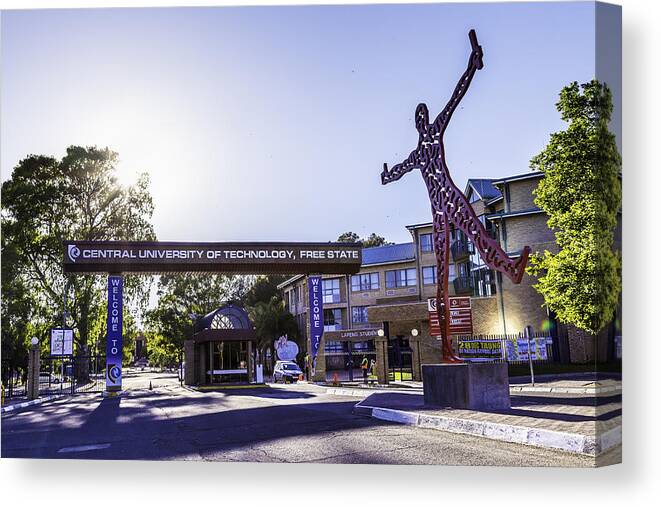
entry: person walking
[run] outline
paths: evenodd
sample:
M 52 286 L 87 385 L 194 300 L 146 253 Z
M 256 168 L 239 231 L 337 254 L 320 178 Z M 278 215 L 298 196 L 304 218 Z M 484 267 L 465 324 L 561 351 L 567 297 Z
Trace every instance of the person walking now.
M 363 375 L 363 382 L 364 384 L 368 384 L 368 372 L 369 364 L 368 360 L 366 356 L 363 356 L 363 358 L 361 362 L 361 367 Z

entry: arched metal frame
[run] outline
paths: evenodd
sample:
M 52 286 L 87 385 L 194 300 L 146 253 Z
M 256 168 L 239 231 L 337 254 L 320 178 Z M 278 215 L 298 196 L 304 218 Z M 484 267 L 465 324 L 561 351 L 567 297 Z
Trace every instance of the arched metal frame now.
M 242 307 L 232 304 L 228 304 L 213 311 L 201 318 L 197 321 L 196 329 L 199 331 L 206 329 L 220 329 L 243 330 L 252 330 L 253 326 L 247 313 Z
M 437 265 L 437 308 L 442 340 L 442 363 L 463 362 L 453 353 L 449 325 L 450 321 L 448 283 L 450 246 L 449 241 L 450 225 L 462 231 L 473 243 L 486 265 L 504 274 L 516 284 L 520 284 L 531 249 L 526 245 L 518 259 L 509 257 L 496 240 L 492 239 L 462 192 L 453 182 L 445 159 L 444 134 L 452 115 L 467 91 L 476 71 L 483 68 L 483 51 L 477 40 L 475 31 L 470 29 L 469 38 L 472 48 L 467 68 L 459 80 L 449 101 L 433 123 L 429 124 L 429 110 L 423 102 L 416 107 L 415 122 L 419 137 L 418 145 L 406 160 L 390 168 L 385 164 L 380 178 L 384 185 L 397 180 L 415 168 L 420 170 L 426 185 L 430 199 L 433 218 L 434 249 Z

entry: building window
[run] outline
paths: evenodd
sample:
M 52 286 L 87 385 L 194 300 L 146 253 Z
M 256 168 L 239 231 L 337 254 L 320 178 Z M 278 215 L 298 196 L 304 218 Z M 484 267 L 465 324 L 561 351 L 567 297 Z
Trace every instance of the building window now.
M 409 269 L 404 269 L 389 271 L 385 271 L 386 281 L 386 288 L 390 289 L 417 285 L 416 276 L 416 269 L 411 268 Z
M 326 341 L 324 348 L 326 354 L 340 354 L 345 352 L 343 342 L 339 341 Z
M 358 324 L 367 323 L 368 321 L 367 316 L 367 312 L 368 306 L 353 306 L 352 309 L 352 322 Z
M 426 234 L 421 234 L 419 238 L 420 242 L 420 248 L 422 252 L 433 252 L 433 245 L 432 234 L 430 233 L 424 233 Z
M 427 267 L 422 267 L 422 271 L 423 285 L 431 285 L 436 284 L 436 266 L 425 266 Z
M 437 283 L 437 270 L 436 266 L 426 266 L 422 268 L 422 273 L 423 285 L 433 285 Z M 456 278 L 456 269 L 454 264 L 448 264 L 448 281 L 451 282 Z
M 324 331 L 334 331 L 342 329 L 342 325 L 341 308 L 336 308 L 334 309 L 324 309 Z
M 353 275 L 351 278 L 351 288 L 352 292 L 358 292 L 363 291 L 374 290 L 379 289 L 379 273 L 367 273 L 365 274 Z
M 340 292 L 340 279 L 326 279 L 322 281 L 322 285 L 323 303 L 338 303 L 341 301 Z

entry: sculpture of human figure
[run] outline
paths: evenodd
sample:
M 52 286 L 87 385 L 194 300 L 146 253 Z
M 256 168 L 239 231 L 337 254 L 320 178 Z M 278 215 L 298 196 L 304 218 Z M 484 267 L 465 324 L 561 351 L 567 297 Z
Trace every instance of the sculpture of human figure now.
M 418 144 L 406 160 L 390 168 L 385 164 L 380 178 L 384 185 L 397 180 L 413 169 L 420 169 L 429 194 L 433 218 L 433 242 L 437 265 L 437 308 L 442 340 L 442 363 L 463 362 L 453 352 L 449 326 L 450 318 L 448 286 L 449 260 L 450 247 L 449 242 L 450 227 L 461 230 L 472 243 L 487 265 L 505 275 L 515 283 L 520 283 L 531 249 L 526 246 L 518 258 L 511 258 L 489 234 L 461 190 L 452 181 L 446 161 L 443 137 L 452 115 L 468 89 L 476 71 L 483 68 L 483 51 L 477 40 L 474 29 L 469 31 L 469 38 L 472 49 L 466 70 L 460 78 L 448 103 L 430 125 L 428 108 L 424 103 L 418 104 L 415 114 L 415 122 L 419 137 Z

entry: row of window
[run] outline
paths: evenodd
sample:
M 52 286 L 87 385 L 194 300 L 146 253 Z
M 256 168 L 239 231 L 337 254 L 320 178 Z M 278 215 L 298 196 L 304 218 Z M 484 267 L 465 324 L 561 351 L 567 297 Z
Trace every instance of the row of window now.
M 342 312 L 340 308 L 333 309 L 324 309 L 324 331 L 330 331 L 338 330 L 342 329 Z M 355 306 L 351 308 L 352 320 L 353 324 L 363 324 L 368 322 L 367 317 L 367 312 L 368 306 Z
M 404 268 L 406 269 L 390 270 L 385 272 L 385 284 L 387 289 L 393 289 L 417 286 L 416 268 Z M 360 292 L 380 289 L 379 273 L 365 273 L 351 276 L 351 292 Z M 341 303 L 340 278 L 322 280 L 322 294 L 323 304 Z M 436 266 L 422 266 L 421 271 L 423 285 L 433 285 L 437 283 L 437 271 Z M 288 292 L 288 307 L 293 311 L 297 306 L 301 297 L 298 287 Z M 451 283 L 456 277 L 455 264 L 449 264 L 449 277 Z
M 419 235 L 419 243 L 421 252 L 429 253 L 434 251 L 433 242 L 433 237 L 432 233 L 425 233 Z M 452 242 L 456 240 L 465 240 L 466 236 L 461 230 L 456 230 L 452 229 L 450 233 L 450 241 Z
M 491 270 L 476 270 L 471 277 L 473 288 L 473 294 L 477 296 L 491 296 L 496 293 L 495 278 Z M 336 331 L 342 329 L 342 308 L 334 308 L 332 309 L 324 309 L 324 331 Z M 367 312 L 368 306 L 351 306 L 351 320 L 353 324 L 364 324 L 368 323 L 368 316 Z M 425 284 L 430 283 L 435 283 L 436 279 L 435 271 L 435 267 L 425 267 L 423 270 L 423 279 Z M 454 267 L 452 264 L 451 269 L 451 280 L 454 279 Z M 460 265 L 461 271 L 467 270 L 467 265 Z M 430 270 L 425 274 L 425 270 Z
M 387 289 L 391 289 L 414 286 L 417 286 L 416 272 L 415 268 L 405 268 L 407 269 L 390 270 L 385 272 L 385 283 Z M 351 276 L 351 288 L 352 292 L 361 292 L 373 290 L 378 290 L 380 286 L 379 273 L 365 273 Z M 330 279 L 322 281 L 324 303 L 335 303 L 341 301 L 340 294 L 340 286 L 339 279 Z M 426 266 L 421 269 L 424 285 L 432 285 L 436 283 L 436 266 Z M 456 277 L 455 272 L 455 266 L 450 264 L 449 280 L 453 280 Z

